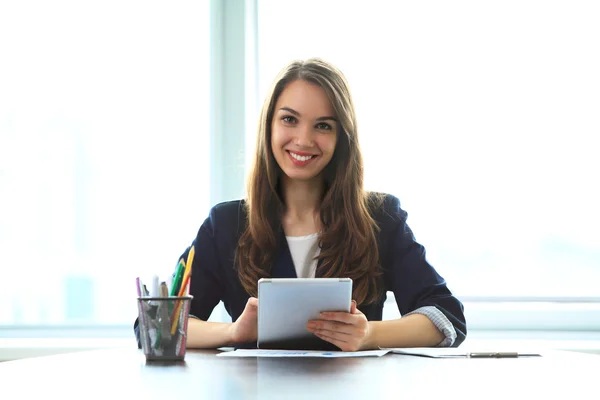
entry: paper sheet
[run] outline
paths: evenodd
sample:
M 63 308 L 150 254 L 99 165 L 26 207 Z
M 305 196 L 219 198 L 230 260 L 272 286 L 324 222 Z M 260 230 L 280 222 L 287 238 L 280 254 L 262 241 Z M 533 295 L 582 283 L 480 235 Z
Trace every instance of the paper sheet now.
M 333 351 L 289 350 L 245 349 L 238 349 L 238 350 L 219 353 L 217 356 L 224 357 L 314 357 L 331 358 L 354 357 L 363 357 L 374 356 L 379 357 L 385 355 L 390 351 L 389 349 L 381 350 L 363 351 L 351 352 Z

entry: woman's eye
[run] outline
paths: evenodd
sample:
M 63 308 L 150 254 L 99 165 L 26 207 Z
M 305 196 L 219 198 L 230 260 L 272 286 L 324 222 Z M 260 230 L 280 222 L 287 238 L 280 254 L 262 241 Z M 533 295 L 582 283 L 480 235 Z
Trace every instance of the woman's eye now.
M 296 122 L 296 118 L 292 116 L 284 116 L 283 118 L 282 116 L 282 121 L 286 122 L 284 123 L 288 123 L 292 124 Z
M 332 130 L 332 126 L 330 124 L 324 123 L 321 123 L 317 124 L 317 129 L 322 130 Z

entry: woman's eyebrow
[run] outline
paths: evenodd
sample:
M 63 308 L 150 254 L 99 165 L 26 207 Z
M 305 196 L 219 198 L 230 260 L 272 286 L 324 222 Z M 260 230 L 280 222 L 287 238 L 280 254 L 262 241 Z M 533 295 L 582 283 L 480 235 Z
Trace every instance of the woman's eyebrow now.
M 317 121 L 321 121 L 330 120 L 336 122 L 337 122 L 337 118 L 333 116 L 323 116 L 325 117 L 320 117 L 315 120 Z
M 297 116 L 300 116 L 300 113 L 288 107 L 282 107 L 278 110 L 282 111 L 286 111 L 291 113 Z
M 301 116 L 301 114 L 295 110 L 291 108 L 287 107 L 282 107 L 278 110 L 282 111 L 286 111 L 297 116 Z M 324 117 L 320 117 L 316 118 L 316 121 L 321 121 L 330 120 L 336 122 L 337 122 L 337 118 L 333 116 L 322 116 Z

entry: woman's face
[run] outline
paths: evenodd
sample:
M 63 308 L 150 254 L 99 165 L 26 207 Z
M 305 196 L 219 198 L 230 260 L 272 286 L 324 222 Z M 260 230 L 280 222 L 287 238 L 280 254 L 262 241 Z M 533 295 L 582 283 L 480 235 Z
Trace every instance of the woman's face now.
M 274 156 L 278 164 L 286 176 L 293 180 L 309 181 L 322 179 L 321 173 L 333 157 L 337 141 L 338 123 L 334 110 L 324 90 L 317 85 L 301 80 L 297 80 L 288 84 L 281 93 L 276 103 L 271 126 L 271 145 Z

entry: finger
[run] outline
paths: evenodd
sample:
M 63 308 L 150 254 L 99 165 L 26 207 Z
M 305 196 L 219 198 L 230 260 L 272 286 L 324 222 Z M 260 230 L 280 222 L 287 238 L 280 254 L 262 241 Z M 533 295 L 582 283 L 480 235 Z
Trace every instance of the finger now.
M 322 332 L 337 332 L 341 334 L 350 335 L 354 335 L 356 330 L 355 326 L 349 324 L 341 323 L 334 321 L 310 321 L 307 325 L 307 329 L 313 333 Z
M 353 314 L 345 312 L 324 312 L 319 314 L 319 318 L 323 320 L 334 321 L 348 324 L 352 324 L 356 323 L 356 314 Z
M 245 307 L 245 311 L 252 312 L 257 312 L 258 308 L 258 299 L 257 299 L 253 297 L 249 298 Z
M 357 308 L 357 304 L 355 300 L 352 300 L 351 304 L 351 308 L 350 313 L 352 314 L 356 314 Z
M 254 297 L 250 297 L 247 302 L 247 305 L 253 306 L 257 307 L 258 305 L 258 299 Z

